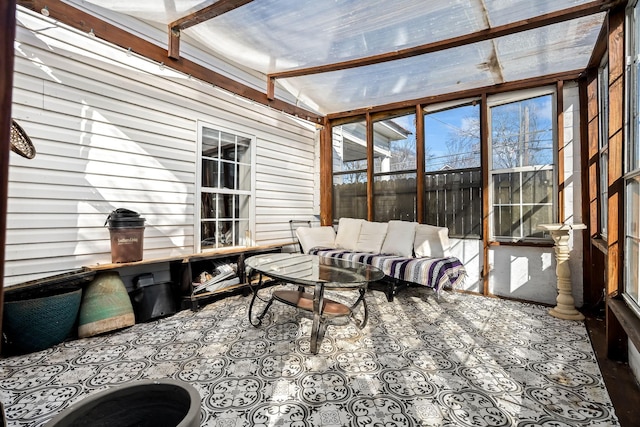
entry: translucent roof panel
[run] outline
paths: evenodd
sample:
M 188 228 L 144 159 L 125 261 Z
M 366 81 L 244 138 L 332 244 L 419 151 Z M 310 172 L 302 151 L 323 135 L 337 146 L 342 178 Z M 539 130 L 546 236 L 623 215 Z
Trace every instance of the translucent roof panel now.
M 324 113 L 339 112 L 419 98 L 427 96 L 453 92 L 500 83 L 499 75 L 495 75 L 487 64 L 492 54 L 492 43 L 488 41 L 464 46 L 455 49 L 362 67 L 279 80 L 290 85 L 290 90 L 296 90 L 299 99 L 312 107 L 316 104 L 317 108 Z
M 587 64 L 591 56 L 595 42 L 599 34 L 603 20 L 605 14 L 598 14 L 565 22 L 496 39 L 495 42 L 505 81 L 512 81 L 567 71 L 583 69 Z
M 610 4 L 593 0 L 344 0 L 323 1 L 311 0 L 254 0 L 213 18 L 182 30 L 181 49 L 193 56 L 192 48 L 201 49 L 254 79 L 250 83 L 259 88 L 263 80 L 266 94 L 268 74 L 318 67 L 385 54 L 420 46 L 430 46 L 498 27 L 509 28 L 510 24 L 521 23 L 539 16 L 559 15 L 586 4 L 591 14 Z M 604 19 L 604 12 L 484 41 L 412 57 L 348 69 L 277 79 L 275 97 L 284 100 L 296 99 L 299 105 L 322 114 L 334 113 L 410 100 L 563 72 L 581 70 L 587 66 Z M 118 22 L 118 14 L 126 14 L 159 28 L 217 2 L 213 0 L 67 0 L 79 4 L 92 3 L 96 9 L 107 9 L 115 14 L 110 16 L 113 22 Z M 223 75 L 235 75 L 232 70 L 223 69 Z
M 527 19 L 534 17 L 548 14 L 572 7 L 590 3 L 593 0 L 540 0 L 518 1 L 492 0 L 484 0 L 491 27 L 496 27 Z
M 203 43 L 213 40 L 212 48 L 223 55 L 264 73 L 271 73 L 296 68 L 314 66 L 395 51 L 461 35 L 487 28 L 479 0 L 420 1 L 410 0 L 397 0 L 391 3 L 387 0 L 349 1 L 262 0 L 253 2 L 215 18 L 205 24 L 186 29 L 183 33 Z

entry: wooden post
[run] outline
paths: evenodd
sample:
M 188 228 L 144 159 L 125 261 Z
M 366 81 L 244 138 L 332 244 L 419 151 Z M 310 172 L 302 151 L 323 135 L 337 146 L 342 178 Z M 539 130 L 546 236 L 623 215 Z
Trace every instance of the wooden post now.
M 367 218 L 370 222 L 374 220 L 374 151 L 373 124 L 371 116 L 368 112 L 365 117 L 367 153 L 367 182 L 366 186 L 367 190 Z
M 16 29 L 16 4 L 15 0 L 0 1 L 0 38 L 2 46 L 0 57 L 0 174 L 0 260 L 5 260 L 7 214 L 8 172 L 9 168 L 11 117 L 14 64 L 14 44 Z M 4 300 L 4 262 L 0 261 L 0 335 L 2 331 L 2 324 Z
M 609 114 L 608 194 L 608 215 L 607 238 L 608 242 L 606 295 L 608 300 L 619 294 L 623 287 L 623 283 L 624 221 L 623 215 L 624 191 L 623 167 L 624 163 L 624 72 L 625 64 L 624 33 L 625 11 L 624 7 L 618 7 L 609 13 Z M 614 359 L 624 359 L 626 355 L 626 334 L 618 321 L 614 319 L 615 315 L 607 305 L 606 315 L 607 357 Z
M 489 256 L 489 229 L 490 231 L 489 218 L 490 207 L 489 198 L 490 194 L 489 169 L 489 125 L 488 120 L 489 112 L 487 102 L 487 95 L 483 94 L 481 99 L 480 110 L 480 129 L 482 188 L 482 231 L 483 253 L 483 266 L 482 270 L 483 294 L 488 296 L 489 292 L 489 277 L 490 273 Z
M 556 118 L 557 130 L 558 152 L 558 208 L 557 212 L 558 222 L 562 223 L 566 220 L 565 215 L 565 169 L 564 158 L 565 154 L 564 127 L 564 111 L 563 90 L 564 86 L 562 81 L 558 81 L 556 84 Z
M 416 169 L 417 167 L 416 176 L 416 216 L 415 221 L 421 223 L 425 222 L 424 202 L 425 194 L 425 160 L 426 142 L 424 136 L 424 112 L 421 105 L 416 105 Z
M 332 169 L 332 164 L 333 160 L 332 151 L 332 123 L 325 118 L 323 127 L 320 133 L 320 215 L 321 225 L 331 225 L 333 221 L 332 188 L 333 190 Z

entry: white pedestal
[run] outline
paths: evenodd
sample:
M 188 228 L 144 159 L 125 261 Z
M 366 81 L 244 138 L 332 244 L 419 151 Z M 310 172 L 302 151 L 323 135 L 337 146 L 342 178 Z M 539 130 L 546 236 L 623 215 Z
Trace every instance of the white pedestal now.
M 557 305 L 549 311 L 549 314 L 560 319 L 571 320 L 583 320 L 584 316 L 575 308 L 572 292 L 571 274 L 569 264 L 569 240 L 571 230 L 586 229 L 586 225 L 582 224 L 568 224 L 558 223 L 556 224 L 540 224 L 539 228 L 550 232 L 555 243 L 555 247 L 557 284 Z

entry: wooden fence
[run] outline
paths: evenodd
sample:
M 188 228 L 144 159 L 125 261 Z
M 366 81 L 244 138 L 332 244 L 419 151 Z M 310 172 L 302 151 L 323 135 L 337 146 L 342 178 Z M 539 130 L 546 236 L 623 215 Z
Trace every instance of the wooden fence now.
M 482 177 L 480 168 L 429 172 L 425 174 L 425 223 L 435 225 L 449 227 L 450 237 L 480 238 L 482 226 Z M 396 219 L 415 221 L 417 215 L 416 178 L 398 178 L 385 180 L 378 176 L 374 184 L 374 221 L 385 221 Z M 366 218 L 367 214 L 366 209 L 367 204 L 366 183 L 335 184 L 333 190 L 335 220 L 341 217 Z

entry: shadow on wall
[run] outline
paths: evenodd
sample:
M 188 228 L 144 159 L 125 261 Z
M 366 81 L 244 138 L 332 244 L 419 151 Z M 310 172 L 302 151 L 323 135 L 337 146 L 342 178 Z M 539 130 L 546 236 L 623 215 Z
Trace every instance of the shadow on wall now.
M 460 290 L 481 293 L 483 292 L 483 286 L 481 273 L 482 265 L 482 240 L 476 239 L 462 239 L 450 238 L 451 250 L 452 256 L 457 257 L 464 265 L 467 274 L 463 284 L 461 285 Z
M 20 14 L 17 33 L 13 113 L 31 137 L 39 154 L 32 161 L 11 156 L 5 285 L 15 284 L 98 263 L 111 262 L 109 232 L 104 223 L 109 213 L 117 208 L 129 208 L 147 219 L 144 247 L 144 258 L 182 254 L 193 250 L 195 128 L 192 120 L 172 120 L 171 108 L 178 104 L 180 83 L 172 85 L 171 76 L 153 74 L 136 63 L 142 61 L 91 39 L 83 40 L 82 50 L 73 45 L 79 36 L 26 14 Z M 163 98 L 155 99 L 149 95 L 162 92 Z
M 553 248 L 542 248 L 504 246 L 491 248 L 489 252 L 489 262 L 490 268 L 489 287 L 490 292 L 495 295 L 548 304 L 555 304 L 557 292 L 556 290 L 555 257 Z

